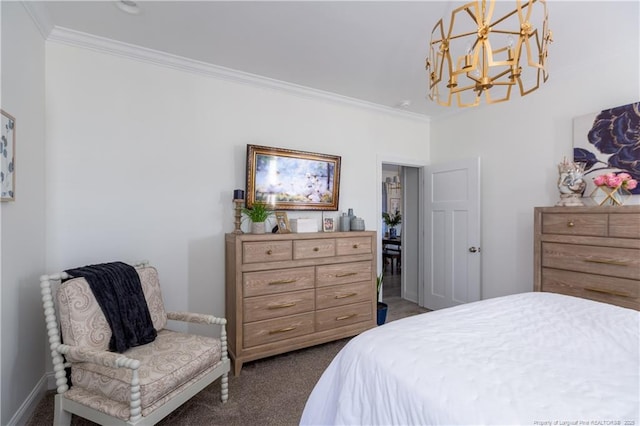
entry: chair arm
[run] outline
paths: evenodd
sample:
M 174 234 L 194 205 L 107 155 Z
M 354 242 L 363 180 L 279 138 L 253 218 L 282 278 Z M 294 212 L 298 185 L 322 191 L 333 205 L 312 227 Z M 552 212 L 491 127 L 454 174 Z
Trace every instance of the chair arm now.
M 140 365 L 140 361 L 135 359 L 129 358 L 119 353 L 84 348 L 82 347 L 59 344 L 56 349 L 59 353 L 64 354 L 69 361 L 74 362 L 87 362 L 112 368 L 122 368 L 122 367 L 134 370 L 138 369 Z
M 221 318 L 211 315 L 195 313 L 185 312 L 167 312 L 167 319 L 194 323 L 201 324 L 209 324 L 226 325 L 227 321 L 225 318 Z

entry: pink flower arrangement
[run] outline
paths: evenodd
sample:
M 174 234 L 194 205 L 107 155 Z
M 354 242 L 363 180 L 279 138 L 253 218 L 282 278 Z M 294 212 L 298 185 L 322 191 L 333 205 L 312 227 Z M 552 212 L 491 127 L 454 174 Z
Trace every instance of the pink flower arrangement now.
M 636 188 L 638 183 L 637 180 L 633 179 L 628 173 L 607 173 L 596 177 L 593 179 L 595 186 L 606 186 L 612 188 L 616 188 L 621 187 L 627 190 L 632 190 Z

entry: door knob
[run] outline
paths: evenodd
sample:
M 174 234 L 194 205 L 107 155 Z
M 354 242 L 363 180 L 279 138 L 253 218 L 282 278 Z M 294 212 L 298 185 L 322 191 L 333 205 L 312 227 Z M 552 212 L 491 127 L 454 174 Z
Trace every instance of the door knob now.
M 480 252 L 480 248 L 478 246 L 478 248 L 471 246 L 473 247 L 471 247 L 467 250 L 472 253 Z

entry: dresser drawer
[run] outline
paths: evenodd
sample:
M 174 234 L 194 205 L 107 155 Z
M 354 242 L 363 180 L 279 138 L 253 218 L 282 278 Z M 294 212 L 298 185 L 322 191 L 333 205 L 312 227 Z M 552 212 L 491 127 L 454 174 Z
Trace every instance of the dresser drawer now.
M 316 285 L 319 287 L 356 282 L 365 281 L 372 282 L 372 264 L 369 260 L 362 262 L 357 262 L 318 266 L 316 272 Z
M 250 263 L 267 262 L 292 260 L 292 241 L 262 241 L 260 242 L 245 242 L 242 244 L 243 258 L 243 263 Z
M 336 249 L 339 256 L 346 255 L 368 254 L 372 253 L 372 249 L 373 239 L 370 237 L 351 237 L 349 238 L 343 238 L 338 240 Z
M 316 240 L 301 240 L 293 242 L 293 259 L 310 259 L 335 256 L 335 239 L 318 239 Z
M 601 275 L 640 280 L 640 250 L 635 249 L 617 248 L 554 243 L 542 243 L 542 266 L 551 268 L 562 269 Z
M 608 214 L 576 214 L 554 213 L 544 213 L 542 216 L 542 234 L 549 234 L 579 235 L 586 236 L 607 236 L 608 232 Z
M 270 271 L 250 272 L 243 274 L 243 296 L 247 297 L 272 294 L 307 289 L 312 289 L 314 285 L 315 270 L 312 265 L 311 267 L 295 268 L 283 269 Z
M 244 322 L 250 322 L 274 318 L 313 311 L 315 306 L 314 293 L 314 289 L 283 293 L 272 295 L 251 297 L 243 299 Z
M 640 214 L 630 213 L 632 214 L 624 214 L 610 215 L 609 220 L 609 236 L 614 237 L 623 238 L 640 239 Z
M 360 322 L 372 320 L 372 302 L 364 302 L 362 303 L 353 304 L 327 309 L 316 311 L 316 331 L 322 331 L 336 328 Z
M 322 309 L 360 302 L 370 301 L 372 294 L 371 289 L 373 285 L 371 281 L 364 281 L 362 282 L 325 287 L 318 288 L 316 291 L 316 309 Z
M 542 291 L 560 293 L 617 305 L 637 310 L 640 309 L 640 281 L 589 274 L 563 270 L 543 268 L 542 273 Z
M 249 323 L 243 325 L 244 337 L 244 347 L 251 347 L 287 339 L 312 333 L 314 332 L 314 313 L 307 313 L 303 314 L 295 315 L 268 320 Z

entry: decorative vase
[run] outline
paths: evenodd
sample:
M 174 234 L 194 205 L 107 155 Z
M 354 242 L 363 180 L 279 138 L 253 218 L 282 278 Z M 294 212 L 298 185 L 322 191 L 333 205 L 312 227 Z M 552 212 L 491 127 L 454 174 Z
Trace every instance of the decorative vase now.
M 612 188 L 605 185 L 601 185 L 596 187 L 590 196 L 596 204 L 600 205 L 604 205 L 621 206 L 630 198 L 632 194 L 626 189 L 621 186 L 616 187 Z
M 389 236 L 392 240 L 393 239 L 397 238 L 397 232 L 396 228 L 390 228 L 389 231 Z
M 559 177 L 558 179 L 557 186 L 560 193 L 560 199 L 556 204 L 556 206 L 584 206 L 583 202 L 581 200 L 582 195 L 586 188 L 586 184 L 583 179 L 585 163 L 578 163 L 570 162 L 565 159 L 558 166 Z
M 377 302 L 377 325 L 379 326 L 384 324 L 385 323 L 387 314 L 388 306 L 386 303 L 382 302 Z
M 251 225 L 251 233 L 254 234 L 264 234 L 265 232 L 265 222 L 252 222 Z

